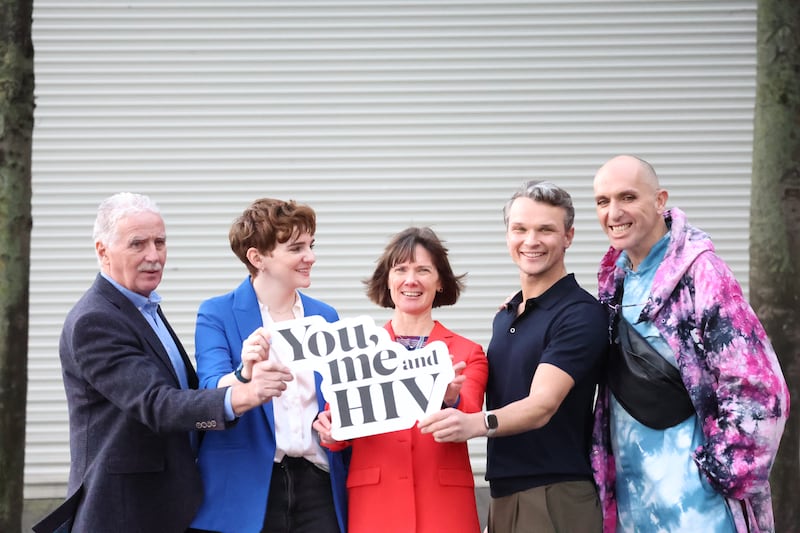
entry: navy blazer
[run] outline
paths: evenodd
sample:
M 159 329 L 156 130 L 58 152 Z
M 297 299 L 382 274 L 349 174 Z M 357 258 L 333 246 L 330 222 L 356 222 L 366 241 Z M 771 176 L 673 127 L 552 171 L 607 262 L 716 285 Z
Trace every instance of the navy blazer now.
M 241 416 L 236 427 L 226 432 L 206 435 L 200 449 L 198 460 L 205 489 L 205 499 L 191 527 L 225 533 L 260 531 L 264 522 L 276 446 L 273 407 L 272 402 L 267 402 L 259 409 L 254 409 Z M 199 308 L 195 333 L 197 364 L 201 387 L 214 388 L 221 377 L 233 371 L 240 364 L 242 343 L 253 331 L 263 325 L 258 300 L 248 277 L 233 292 L 204 301 Z M 326 450 L 328 458 L 333 495 L 340 531 L 346 532 L 347 517 L 346 469 L 343 453 Z M 330 322 L 338 321 L 338 313 L 329 305 L 300 293 L 305 316 L 318 315 Z M 316 374 L 317 396 L 320 411 L 324 410 L 325 401 L 320 390 L 321 375 Z
M 200 428 L 224 429 L 224 390 L 180 390 L 177 376 L 166 351 L 155 332 L 132 302 L 99 273 L 94 283 L 67 315 L 62 331 L 59 350 L 69 411 L 71 464 L 67 496 L 80 493 L 72 531 L 105 531 L 119 533 L 184 533 L 202 500 L 201 482 L 188 432 Z M 197 387 L 197 377 L 177 336 L 162 316 L 184 359 L 190 383 Z

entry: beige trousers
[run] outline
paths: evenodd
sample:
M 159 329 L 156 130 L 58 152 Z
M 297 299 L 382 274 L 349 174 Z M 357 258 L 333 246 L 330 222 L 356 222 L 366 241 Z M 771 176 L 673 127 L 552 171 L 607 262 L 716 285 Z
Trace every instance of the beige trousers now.
M 503 497 L 491 499 L 488 520 L 488 533 L 600 533 L 602 529 L 602 514 L 598 497 L 594 484 L 588 481 L 570 481 L 537 487 Z

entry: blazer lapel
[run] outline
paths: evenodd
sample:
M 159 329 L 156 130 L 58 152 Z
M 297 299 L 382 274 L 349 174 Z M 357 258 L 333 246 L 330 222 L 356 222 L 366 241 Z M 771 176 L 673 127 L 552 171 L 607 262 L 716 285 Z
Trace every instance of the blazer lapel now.
M 448 344 L 448 340 L 453 337 L 453 333 L 443 326 L 442 324 L 435 320 L 434 327 L 432 330 L 426 343 L 427 344 L 434 341 L 442 341 Z
M 256 294 L 248 277 L 234 290 L 232 310 L 234 319 L 239 335 L 239 346 L 256 329 L 263 326 L 260 309 Z M 263 404 L 261 408 L 267 420 L 269 431 L 274 435 L 275 429 L 273 404 L 271 401 Z M 241 353 L 232 353 L 233 360 L 237 365 L 241 360 Z
M 241 341 L 243 341 L 255 330 L 263 325 L 259 304 L 256 295 L 249 278 L 246 278 L 234 292 L 233 305 L 233 313 Z M 241 361 L 240 354 L 234 354 L 237 362 Z
M 141 335 L 144 341 L 149 344 L 155 354 L 165 367 L 175 381 L 176 386 L 181 386 L 178 377 L 166 350 L 158 336 L 142 314 L 130 300 L 102 276 L 98 274 L 94 285 L 98 291 L 132 321 L 135 328 Z M 184 354 L 183 349 L 172 330 L 168 325 L 169 330 L 180 350 Z M 195 373 L 194 378 L 197 383 L 197 377 Z
M 185 367 L 189 388 L 196 389 L 199 387 L 199 379 L 193 365 L 179 339 L 164 315 L 160 305 L 157 311 L 171 336 L 177 347 Z

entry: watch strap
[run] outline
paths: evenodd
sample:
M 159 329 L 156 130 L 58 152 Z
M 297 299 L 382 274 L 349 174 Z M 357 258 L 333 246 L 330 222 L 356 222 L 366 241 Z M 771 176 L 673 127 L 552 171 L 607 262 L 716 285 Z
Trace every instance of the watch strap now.
M 235 378 L 242 383 L 249 383 L 251 380 L 243 377 L 241 373 L 243 369 L 243 362 L 240 362 L 239 366 L 235 369 L 234 374 Z

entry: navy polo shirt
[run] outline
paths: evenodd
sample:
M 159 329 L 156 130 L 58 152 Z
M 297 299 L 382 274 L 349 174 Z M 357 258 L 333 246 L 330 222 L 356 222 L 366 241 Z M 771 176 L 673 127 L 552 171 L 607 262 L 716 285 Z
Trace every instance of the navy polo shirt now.
M 487 386 L 487 409 L 497 409 L 529 395 L 533 375 L 540 363 L 551 363 L 571 376 L 576 383 L 549 422 L 541 428 L 511 436 L 488 439 L 486 478 L 490 484 L 492 497 L 501 497 L 531 488 L 563 481 L 592 480 L 589 458 L 594 397 L 602 366 L 608 351 L 608 316 L 604 306 L 577 284 L 572 273 L 557 282 L 539 297 L 527 299 L 523 313 L 517 316 L 517 309 L 522 300 L 521 291 L 494 317 L 492 337 L 488 347 L 489 379 Z

